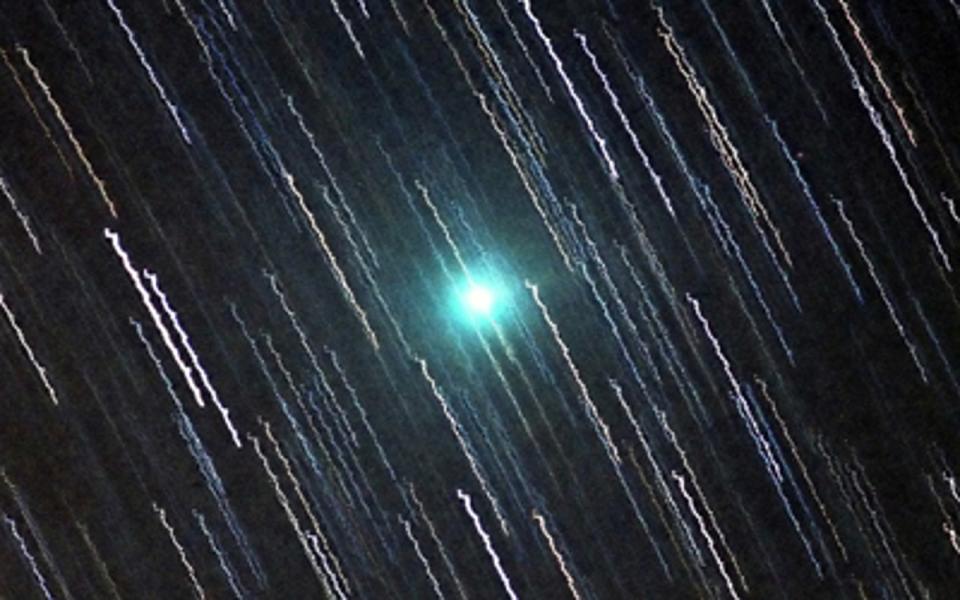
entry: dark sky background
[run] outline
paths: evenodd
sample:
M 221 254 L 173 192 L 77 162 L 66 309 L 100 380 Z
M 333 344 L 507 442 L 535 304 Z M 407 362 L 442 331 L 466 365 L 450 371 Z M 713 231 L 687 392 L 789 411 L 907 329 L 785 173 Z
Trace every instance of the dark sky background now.
M 700 0 L 648 3 L 613 0 L 37 0 L 0 0 L 0 598 L 451 598 L 955 598 L 960 587 L 960 354 L 960 174 L 960 8 L 954 0 Z M 493 295 L 489 311 L 469 310 L 471 286 Z

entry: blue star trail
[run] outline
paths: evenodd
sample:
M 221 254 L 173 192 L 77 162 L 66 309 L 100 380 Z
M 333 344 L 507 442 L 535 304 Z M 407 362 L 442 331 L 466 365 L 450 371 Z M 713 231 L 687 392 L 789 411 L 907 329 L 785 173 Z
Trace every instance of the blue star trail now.
M 0 600 L 5 599 L 650 599 L 955 599 L 960 591 L 960 208 L 960 5 L 954 0 L 692 0 L 687 2 L 607 0 L 0 0 Z

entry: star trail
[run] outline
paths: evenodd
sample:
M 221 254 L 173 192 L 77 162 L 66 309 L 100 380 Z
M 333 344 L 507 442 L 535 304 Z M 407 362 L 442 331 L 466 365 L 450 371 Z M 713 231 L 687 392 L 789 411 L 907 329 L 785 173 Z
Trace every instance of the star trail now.
M 960 595 L 960 300 L 956 270 L 960 245 L 960 5 L 956 1 L 778 0 L 150 0 L 0 0 L 0 599 L 560 599 L 951 599 Z

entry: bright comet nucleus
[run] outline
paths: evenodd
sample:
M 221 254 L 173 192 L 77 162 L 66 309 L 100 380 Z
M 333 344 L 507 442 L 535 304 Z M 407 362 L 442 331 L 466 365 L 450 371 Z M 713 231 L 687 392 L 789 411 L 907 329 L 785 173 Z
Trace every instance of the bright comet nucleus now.
M 492 324 L 499 323 L 508 315 L 511 302 L 512 294 L 506 280 L 500 272 L 485 265 L 478 265 L 470 272 L 465 272 L 464 277 L 451 288 L 448 298 L 450 314 L 462 323 L 474 327 L 484 328 Z
M 472 314 L 478 316 L 489 316 L 492 312 L 495 301 L 495 297 L 491 289 L 479 284 L 473 284 L 463 293 L 462 300 L 468 311 Z

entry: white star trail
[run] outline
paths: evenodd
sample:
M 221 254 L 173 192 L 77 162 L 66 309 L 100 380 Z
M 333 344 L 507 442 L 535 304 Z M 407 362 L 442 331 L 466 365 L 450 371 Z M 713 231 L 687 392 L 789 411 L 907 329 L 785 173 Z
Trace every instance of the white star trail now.
M 47 369 L 37 358 L 32 347 L 28 342 L 25 333 L 18 323 L 14 314 L 6 301 L 3 293 L 0 293 L 0 308 L 2 308 L 9 324 L 16 336 L 22 350 L 27 357 L 41 381 L 51 402 L 55 405 L 59 405 L 59 399 L 54 386 L 47 374 Z
M 118 217 L 116 204 L 108 193 L 105 182 L 95 171 L 91 162 L 77 138 L 72 127 L 66 119 L 60 106 L 55 99 L 50 88 L 31 59 L 28 49 L 22 46 L 18 46 L 17 51 L 32 74 L 36 83 L 42 90 L 48 103 L 52 108 L 57 118 L 89 176 L 96 187 L 104 203 L 113 217 Z
M 166 510 L 154 503 L 153 509 L 170 539 L 171 543 L 176 550 L 182 565 L 186 571 L 192 586 L 194 594 L 201 600 L 203 600 L 207 597 L 204 589 L 197 578 L 196 569 L 190 561 L 182 544 L 178 538 L 174 529 L 167 519 Z
M 0 176 L 0 189 L 9 201 L 11 207 L 18 218 L 24 230 L 31 242 L 37 254 L 43 254 L 38 238 L 31 227 L 29 217 L 19 208 L 15 197 L 6 179 Z
M 187 128 L 183 122 L 180 114 L 180 110 L 169 98 L 165 89 L 161 84 L 156 73 L 136 39 L 134 32 L 127 23 L 122 13 L 114 0 L 105 0 L 116 17 L 139 61 L 146 72 L 151 83 L 156 90 L 161 100 L 164 104 L 177 127 L 183 140 L 187 145 L 191 145 L 192 141 Z
M 518 600 L 518 597 L 514 591 L 509 577 L 502 566 L 501 560 L 494 547 L 490 536 L 484 529 L 479 516 L 473 507 L 471 497 L 463 491 L 458 489 L 457 494 L 458 499 L 462 502 L 464 510 L 468 515 L 473 524 L 475 531 L 480 538 L 487 553 L 494 567 L 506 594 L 512 600 Z

